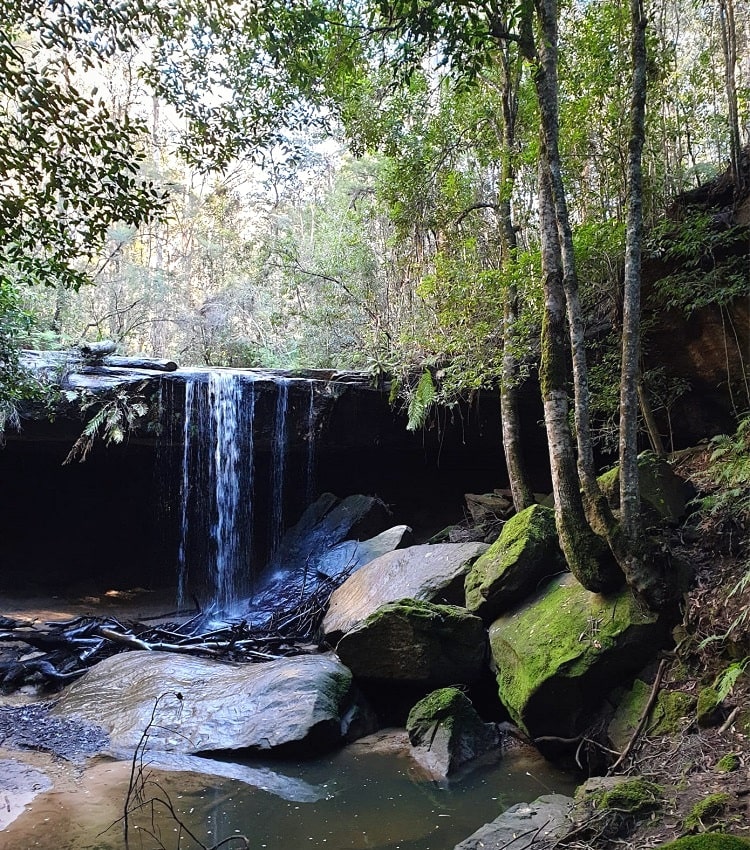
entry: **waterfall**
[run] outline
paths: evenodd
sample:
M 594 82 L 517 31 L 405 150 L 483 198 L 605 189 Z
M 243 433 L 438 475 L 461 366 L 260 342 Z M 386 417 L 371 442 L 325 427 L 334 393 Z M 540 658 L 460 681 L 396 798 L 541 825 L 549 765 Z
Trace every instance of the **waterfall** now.
M 180 541 L 178 551 L 178 604 L 183 605 L 190 575 L 206 585 L 213 605 L 224 611 L 230 610 L 249 591 L 252 548 L 252 511 L 254 480 L 253 424 L 255 405 L 255 384 L 240 374 L 216 371 L 194 376 L 185 383 L 185 401 L 182 441 Z
M 289 384 L 287 379 L 282 378 L 277 381 L 277 395 L 272 448 L 271 497 L 270 551 L 272 558 L 279 545 L 283 531 L 284 507 L 284 482 L 287 446 L 287 416 Z
M 315 384 L 311 379 L 308 383 L 309 389 L 309 397 L 307 421 L 307 454 L 306 477 L 306 504 L 312 503 L 315 495 L 315 470 L 316 460 L 315 451 L 316 447 L 315 442 L 315 428 L 316 424 L 315 403 Z

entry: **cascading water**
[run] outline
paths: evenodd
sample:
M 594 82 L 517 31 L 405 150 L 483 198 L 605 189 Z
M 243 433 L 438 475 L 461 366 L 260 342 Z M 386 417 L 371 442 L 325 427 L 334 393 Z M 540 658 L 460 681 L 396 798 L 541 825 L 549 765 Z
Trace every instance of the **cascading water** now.
M 254 481 L 253 427 L 255 404 L 255 383 L 240 373 L 218 372 L 198 373 L 185 383 L 185 398 L 181 479 L 181 523 L 178 556 L 178 605 L 184 603 L 190 575 L 205 584 L 213 606 L 228 613 L 248 591 L 252 550 L 252 512 Z
M 277 394 L 272 451 L 272 464 L 271 477 L 272 481 L 271 508 L 270 549 L 272 558 L 278 548 L 283 531 L 284 499 L 284 485 L 287 449 L 287 415 L 289 391 L 289 382 L 282 378 L 276 381 L 277 387 Z
M 309 504 L 313 501 L 315 494 L 315 475 L 316 471 L 315 440 L 316 415 L 315 408 L 315 386 L 313 381 L 308 381 L 309 393 L 309 397 L 307 421 L 307 457 L 306 480 L 306 503 Z

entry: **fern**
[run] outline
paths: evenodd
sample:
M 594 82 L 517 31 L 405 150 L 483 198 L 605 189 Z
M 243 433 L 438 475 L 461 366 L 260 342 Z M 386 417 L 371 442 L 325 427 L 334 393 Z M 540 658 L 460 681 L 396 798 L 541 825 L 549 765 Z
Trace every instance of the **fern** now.
M 715 688 L 720 702 L 723 702 L 732 690 L 739 679 L 746 671 L 750 660 L 750 655 L 743 659 L 729 665 L 716 680 L 715 684 Z
M 411 431 L 415 431 L 424 426 L 430 409 L 436 397 L 436 388 L 431 373 L 425 369 L 410 399 L 408 409 L 408 415 L 407 430 Z
M 85 461 L 97 438 L 100 434 L 106 445 L 122 443 L 131 429 L 136 425 L 137 421 L 148 413 L 148 405 L 142 395 L 129 396 L 126 390 L 120 390 L 110 399 L 103 402 L 87 392 L 81 404 L 81 411 L 85 412 L 92 408 L 98 407 L 71 448 L 63 463 L 65 465 L 77 459 L 81 462 Z

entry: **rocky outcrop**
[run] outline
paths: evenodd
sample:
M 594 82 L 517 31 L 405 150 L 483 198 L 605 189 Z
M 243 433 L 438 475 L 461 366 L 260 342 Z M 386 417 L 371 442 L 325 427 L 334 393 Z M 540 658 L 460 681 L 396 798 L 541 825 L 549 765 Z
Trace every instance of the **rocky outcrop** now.
M 360 569 L 333 593 L 321 628 L 328 641 L 336 641 L 342 635 L 361 623 L 382 605 L 407 598 L 431 602 L 463 603 L 463 584 L 465 576 L 474 560 L 488 548 L 484 543 L 460 543 L 415 546 L 392 552 L 376 559 Z
M 517 514 L 505 523 L 499 537 L 491 546 L 473 565 L 466 578 L 465 587 L 467 609 L 489 621 L 533 592 L 543 580 L 567 569 L 558 541 L 553 510 L 539 505 L 534 505 Z
M 497 725 L 483 721 L 463 692 L 455 688 L 444 688 L 431 693 L 417 703 L 408 715 L 406 727 L 412 747 L 411 756 L 435 777 L 447 777 L 492 750 L 498 750 L 501 738 Z
M 511 807 L 494 821 L 483 826 L 469 837 L 456 846 L 453 850 L 487 850 L 487 848 L 501 848 L 509 850 L 524 850 L 533 843 L 534 850 L 545 850 L 554 846 L 570 825 L 567 816 L 573 801 L 564 795 L 556 794 L 548 794 L 540 797 L 532 803 L 521 803 Z
M 685 515 L 687 503 L 690 497 L 689 488 L 685 481 L 677 475 L 667 461 L 659 458 L 647 451 L 638 456 L 640 494 L 642 511 L 646 519 L 652 523 L 663 521 L 675 524 Z M 600 476 L 598 480 L 601 490 L 614 509 L 619 509 L 619 465 Z
M 490 628 L 490 646 L 497 673 L 499 696 L 515 723 L 533 738 L 550 736 L 567 739 L 578 735 L 599 706 L 607 691 L 642 669 L 664 643 L 668 635 L 657 615 L 641 607 L 628 588 L 607 597 L 587 591 L 570 574 L 553 580 L 532 599 L 511 613 L 496 620 Z
M 239 749 L 312 752 L 332 747 L 341 742 L 347 730 L 347 713 L 352 711 L 351 673 L 332 655 L 303 656 L 259 664 L 231 664 L 166 653 L 134 651 L 110 657 L 93 668 L 64 694 L 55 708 L 55 713 L 75 716 L 101 726 L 109 733 L 112 749 L 135 749 L 148 726 L 150 749 L 182 753 Z
M 423 685 L 429 687 L 472 682 L 479 677 L 486 659 L 486 637 L 481 619 L 456 606 L 438 605 L 408 599 L 382 606 L 342 638 L 336 646 L 336 653 L 356 678 Z

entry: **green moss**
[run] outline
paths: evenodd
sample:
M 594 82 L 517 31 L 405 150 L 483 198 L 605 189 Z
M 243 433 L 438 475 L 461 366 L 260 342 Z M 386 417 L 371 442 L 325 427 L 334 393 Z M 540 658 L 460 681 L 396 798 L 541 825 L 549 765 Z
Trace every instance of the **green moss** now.
M 406 727 L 413 744 L 417 741 L 422 739 L 426 731 L 438 723 L 444 724 L 450 729 L 459 718 L 472 722 L 477 717 L 472 704 L 462 691 L 456 688 L 450 687 L 433 691 L 417 703 L 410 711 L 407 720 Z
M 660 807 L 663 792 L 661 787 L 651 782 L 638 778 L 623 782 L 597 796 L 594 801 L 595 807 L 599 809 L 613 810 L 639 816 L 644 815 Z
M 646 663 L 645 654 L 656 650 L 660 633 L 656 615 L 642 607 L 627 588 L 608 597 L 588 592 L 570 574 L 553 580 L 525 607 L 496 621 L 489 630 L 493 657 L 497 666 L 500 697 L 516 723 L 529 731 L 525 722 L 525 710 L 528 702 L 551 679 L 555 679 L 554 709 L 559 715 L 566 711 L 582 710 L 580 680 L 596 668 L 599 675 L 599 689 L 614 686 L 627 668 Z M 571 704 L 566 704 L 569 691 Z M 565 681 L 572 683 L 566 688 Z
M 457 620 L 465 619 L 469 614 L 465 609 L 458 606 L 448 605 L 439 605 L 408 598 L 385 604 L 369 615 L 359 628 L 372 626 L 385 616 L 395 613 L 407 617 L 426 621 L 437 620 L 444 624 Z
M 696 710 L 698 724 L 702 727 L 709 727 L 713 722 L 715 713 L 721 703 L 720 697 L 717 691 L 711 687 L 705 687 L 698 694 Z
M 465 580 L 466 606 L 470 611 L 476 611 L 501 594 L 502 598 L 493 613 L 509 607 L 537 587 L 541 580 L 563 570 L 565 565 L 557 540 L 554 510 L 535 504 L 515 515 L 506 522 L 498 538 L 484 554 L 473 565 Z
M 686 818 L 684 824 L 684 828 L 689 831 L 694 831 L 705 828 L 706 822 L 715 821 L 724 811 L 727 805 L 732 800 L 731 796 L 725 793 L 717 793 L 708 796 L 694 806 L 690 813 Z
M 679 691 L 661 691 L 652 709 L 646 731 L 646 735 L 671 735 L 681 731 L 688 723 L 685 718 L 691 719 L 695 708 L 695 697 Z M 625 746 L 630 737 L 637 727 L 651 692 L 651 686 L 640 680 L 636 680 L 631 690 L 623 697 L 609 726 L 609 736 L 613 743 L 621 749 Z
M 739 755 L 734 753 L 729 753 L 724 756 L 718 761 L 714 767 L 714 771 L 721 773 L 728 773 L 736 771 L 740 765 Z
M 641 500 L 645 513 L 650 514 L 654 520 L 661 519 L 672 521 L 678 520 L 685 512 L 686 501 L 684 481 L 677 476 L 669 464 L 649 452 L 643 452 L 638 458 L 639 479 Z M 619 467 L 615 467 L 598 477 L 599 487 L 613 508 L 619 508 Z
M 750 840 L 721 833 L 707 833 L 702 835 L 685 837 L 661 846 L 661 850 L 706 850 L 747 850 L 750 846 Z

